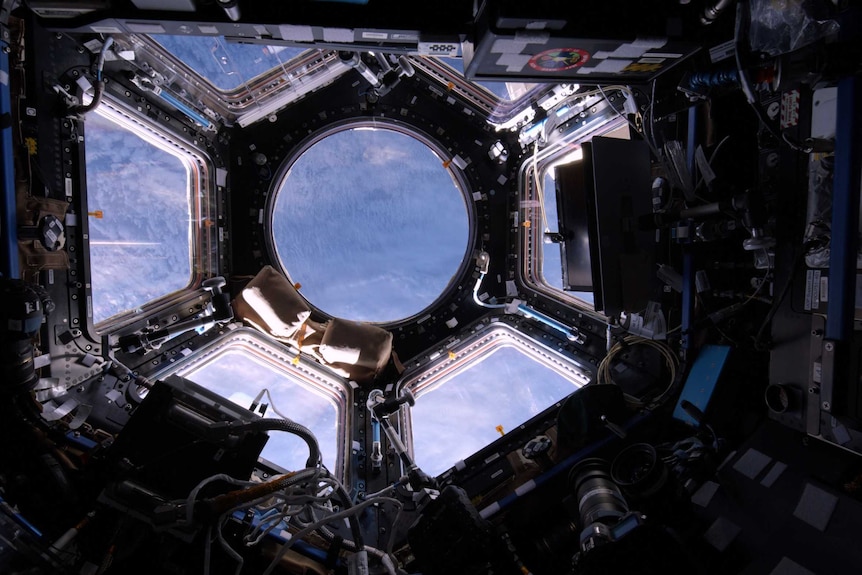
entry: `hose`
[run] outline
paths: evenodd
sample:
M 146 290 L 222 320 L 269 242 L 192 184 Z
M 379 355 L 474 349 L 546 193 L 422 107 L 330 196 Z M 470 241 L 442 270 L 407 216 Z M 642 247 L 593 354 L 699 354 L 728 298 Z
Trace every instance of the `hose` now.
M 263 418 L 250 422 L 228 427 L 231 432 L 256 431 L 261 431 L 274 430 L 287 432 L 298 436 L 305 441 L 309 449 L 309 456 L 306 463 L 306 467 L 310 468 L 317 467 L 321 460 L 321 456 L 317 440 L 313 433 L 306 427 L 287 419 Z
M 90 103 L 86 105 L 82 105 L 71 108 L 70 110 L 71 114 L 84 115 L 99 106 L 105 87 L 105 83 L 102 77 L 103 68 L 107 52 L 113 44 L 114 40 L 112 36 L 108 36 L 103 44 L 96 62 L 95 68 L 96 82 L 94 88 L 94 94 Z

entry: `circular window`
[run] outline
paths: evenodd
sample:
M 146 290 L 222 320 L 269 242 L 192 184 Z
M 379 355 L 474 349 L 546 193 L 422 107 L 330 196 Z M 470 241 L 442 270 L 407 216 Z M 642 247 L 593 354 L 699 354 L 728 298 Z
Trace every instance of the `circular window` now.
M 300 284 L 300 292 L 314 307 L 331 316 L 358 321 L 388 323 L 412 317 L 433 304 L 447 290 L 463 264 L 469 244 L 470 220 L 459 174 L 432 149 L 433 143 L 414 132 L 398 127 L 384 127 L 378 121 L 349 124 L 323 133 L 290 159 L 278 183 L 272 206 L 272 240 L 276 257 L 291 281 Z

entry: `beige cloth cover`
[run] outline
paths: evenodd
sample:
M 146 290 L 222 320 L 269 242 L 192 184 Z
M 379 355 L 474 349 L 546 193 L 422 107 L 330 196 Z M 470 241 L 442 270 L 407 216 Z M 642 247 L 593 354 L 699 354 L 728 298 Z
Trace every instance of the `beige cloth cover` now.
M 392 353 L 392 333 L 375 325 L 335 318 L 324 324 L 310 320 L 311 311 L 306 302 L 284 275 L 267 264 L 232 301 L 235 316 L 261 331 L 304 352 L 308 353 L 341 375 L 357 382 L 371 381 L 385 367 Z
M 234 311 L 237 316 L 264 332 L 280 340 L 290 340 L 309 317 L 311 313 L 310 308 L 283 274 L 279 273 L 271 266 L 267 265 L 250 281 L 234 301 Z
M 343 369 L 350 374 L 350 378 L 359 381 L 367 381 L 373 379 L 386 365 L 391 355 L 393 336 L 391 332 L 370 324 L 334 318 L 328 324 L 319 347 L 319 351 L 325 362 L 334 367 Z

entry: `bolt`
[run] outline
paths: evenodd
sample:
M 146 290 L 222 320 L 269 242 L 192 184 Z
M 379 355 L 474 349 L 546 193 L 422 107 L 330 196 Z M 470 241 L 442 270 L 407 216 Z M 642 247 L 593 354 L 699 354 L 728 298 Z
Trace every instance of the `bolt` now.
M 825 411 L 829 411 L 831 407 L 829 402 L 823 402 L 822 405 L 822 409 Z
M 834 349 L 834 344 L 831 342 L 827 342 L 824 346 L 825 351 L 830 352 L 832 352 Z

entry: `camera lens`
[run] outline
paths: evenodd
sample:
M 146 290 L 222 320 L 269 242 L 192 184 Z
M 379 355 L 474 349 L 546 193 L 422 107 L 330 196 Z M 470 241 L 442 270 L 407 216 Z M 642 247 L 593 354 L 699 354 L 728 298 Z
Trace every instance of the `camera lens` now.
M 612 524 L 628 512 L 628 505 L 619 488 L 610 477 L 607 462 L 602 459 L 595 458 L 585 460 L 573 467 L 569 475 L 569 486 L 576 494 L 580 516 L 581 526 L 585 527 L 597 522 Z

